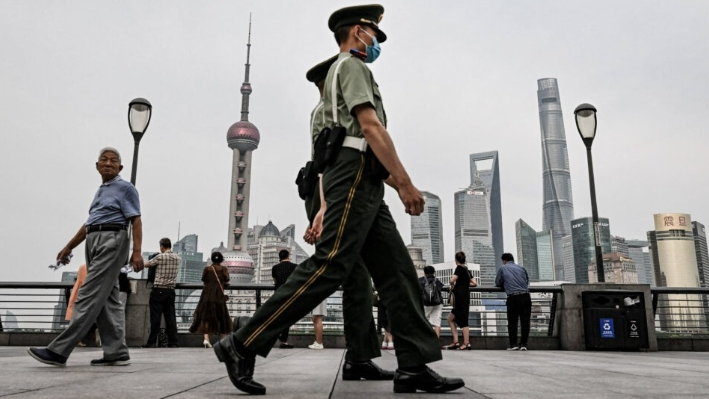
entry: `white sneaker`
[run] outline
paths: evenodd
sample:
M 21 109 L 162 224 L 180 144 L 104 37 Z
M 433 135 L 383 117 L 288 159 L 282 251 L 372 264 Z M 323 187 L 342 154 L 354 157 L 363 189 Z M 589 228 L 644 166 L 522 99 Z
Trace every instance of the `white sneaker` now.
M 312 349 L 319 350 L 324 349 L 324 347 L 323 345 L 316 342 L 315 342 L 307 347 L 310 349 Z
M 507 348 L 508 351 L 516 351 L 520 349 L 518 346 L 515 346 Z
M 393 342 L 388 342 L 387 348 L 388 350 L 392 350 L 394 349 L 394 345 Z
M 525 346 L 521 346 L 520 349 L 520 351 L 527 351 L 527 347 Z
M 382 344 L 381 349 L 387 349 L 388 347 L 387 343 L 386 341 L 382 341 Z

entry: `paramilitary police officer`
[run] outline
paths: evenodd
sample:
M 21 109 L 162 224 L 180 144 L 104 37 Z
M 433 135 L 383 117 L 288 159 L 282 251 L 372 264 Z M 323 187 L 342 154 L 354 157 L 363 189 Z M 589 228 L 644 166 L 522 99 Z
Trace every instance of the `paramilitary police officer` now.
M 331 294 L 345 281 L 360 256 L 371 274 L 384 305 L 388 308 L 398 365 L 394 379 L 394 392 L 405 393 L 421 390 L 432 392 L 445 392 L 464 387 L 464 382 L 457 378 L 443 378 L 425 365 L 442 358 L 436 335 L 425 318 L 415 268 L 383 197 L 384 193 L 382 174 L 377 171 L 378 159 L 390 175 L 387 181 L 398 193 L 407 213 L 417 215 L 422 212 L 424 203 L 421 193 L 413 184 L 397 155 L 385 126 L 386 120 L 380 93 L 366 62 L 374 62 L 380 51 L 379 42 L 386 41 L 386 35 L 378 27 L 383 11 L 380 5 L 341 8 L 330 16 L 328 27 L 333 31 L 341 53 L 329 71 L 325 83 L 324 107 L 326 124 L 335 131 L 344 129 L 346 136 L 336 157 L 324 172 L 322 183 L 327 210 L 324 215 L 322 233 L 314 255 L 299 266 L 279 292 L 257 310 L 248 324 L 215 345 L 214 350 L 220 361 L 225 363 L 230 380 L 239 390 L 254 394 L 264 394 L 267 388 L 253 379 L 255 355 L 267 356 L 281 329 L 294 323 Z
M 363 262 L 358 258 L 356 263 L 342 284 L 343 290 L 343 302 L 344 332 L 347 350 L 342 372 L 342 380 L 391 380 L 395 377 L 392 371 L 383 370 L 370 360 L 381 356 L 377 334 L 372 313 L 372 297 L 370 293 L 371 278 Z M 336 55 L 310 69 L 306 74 L 306 79 L 317 86 L 321 98 L 311 114 L 310 127 L 313 147 L 325 127 L 325 117 L 323 97 L 324 82 L 331 65 L 338 59 Z M 321 186 L 318 182 L 305 200 L 306 210 L 311 226 L 304 237 L 307 242 L 314 243 L 322 231 L 322 222 L 326 204 L 321 194 Z M 321 162 L 318 158 L 322 158 L 321 154 L 316 154 L 313 148 L 313 160 L 316 169 L 320 169 L 317 165 Z M 316 173 L 311 173 L 312 179 Z

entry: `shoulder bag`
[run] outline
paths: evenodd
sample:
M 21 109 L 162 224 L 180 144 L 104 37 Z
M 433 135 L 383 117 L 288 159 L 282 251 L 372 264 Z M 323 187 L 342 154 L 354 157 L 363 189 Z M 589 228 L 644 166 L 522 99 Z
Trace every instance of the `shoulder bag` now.
M 222 285 L 218 275 L 216 272 L 216 270 L 213 265 L 211 266 L 216 278 L 224 297 L 224 302 L 228 301 L 229 297 L 225 294 L 224 289 Z

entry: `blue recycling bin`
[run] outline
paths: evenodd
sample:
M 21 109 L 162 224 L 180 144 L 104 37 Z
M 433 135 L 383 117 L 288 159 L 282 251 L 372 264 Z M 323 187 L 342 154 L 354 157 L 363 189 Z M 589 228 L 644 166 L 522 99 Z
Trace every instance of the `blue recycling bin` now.
M 624 290 L 598 290 L 582 292 L 583 318 L 586 350 L 632 350 L 647 349 L 649 346 L 644 297 L 643 292 L 639 292 Z

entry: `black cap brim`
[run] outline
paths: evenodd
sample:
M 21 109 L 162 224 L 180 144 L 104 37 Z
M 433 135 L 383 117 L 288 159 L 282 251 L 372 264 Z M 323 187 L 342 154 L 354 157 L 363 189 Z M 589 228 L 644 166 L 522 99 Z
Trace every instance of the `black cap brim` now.
M 328 72 L 333 63 L 338 59 L 338 55 L 336 55 L 312 67 L 306 74 L 306 78 L 308 81 L 316 84 L 321 81 L 325 80 Z

